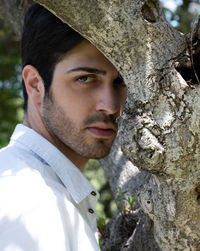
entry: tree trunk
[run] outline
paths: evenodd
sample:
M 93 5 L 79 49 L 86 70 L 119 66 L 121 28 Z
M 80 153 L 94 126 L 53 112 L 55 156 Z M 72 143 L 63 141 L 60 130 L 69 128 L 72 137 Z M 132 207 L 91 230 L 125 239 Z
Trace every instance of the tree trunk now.
M 151 174 L 146 172 L 142 172 L 128 160 L 122 153 L 118 137 L 115 141 L 111 151 L 110 155 L 101 161 L 103 167 L 108 179 L 113 193 L 118 206 L 119 211 L 117 215 L 112 218 L 108 224 L 106 229 L 106 233 L 102 237 L 102 251 L 116 251 L 121 250 L 126 251 L 130 250 L 131 251 L 135 250 L 142 251 L 159 251 L 160 249 L 154 238 L 153 233 L 153 222 L 146 213 L 144 213 L 139 204 L 137 199 L 131 211 L 130 206 L 127 202 L 127 198 L 133 198 L 137 195 L 135 194 L 140 191 L 140 188 L 149 181 Z M 121 189 L 121 197 L 119 194 Z
M 0 17 L 6 21 L 12 28 L 19 37 L 20 37 L 20 35 L 22 30 L 23 18 L 24 14 L 27 9 L 33 2 L 32 0 L 0 0 Z
M 200 93 L 198 75 L 198 70 L 195 66 L 196 58 L 199 59 L 199 53 L 194 54 L 194 49 L 198 51 L 200 34 L 197 29 L 190 37 L 182 34 L 171 27 L 164 18 L 157 0 L 109 0 L 105 1 L 97 0 L 75 0 L 71 1 L 63 0 L 36 0 L 43 5 L 93 43 L 117 68 L 123 76 L 128 87 L 128 97 L 124 113 L 119 122 L 120 128 L 118 138 L 120 145 L 116 142 L 110 155 L 105 162 L 105 169 L 116 199 L 118 195 L 120 186 L 125 197 L 134 195 L 134 190 L 138 191 L 138 200 L 134 208 L 134 214 L 129 210 L 119 215 L 109 224 L 110 228 L 104 243 L 103 250 L 138 250 L 142 251 L 149 250 L 200 250 L 200 217 L 199 213 L 200 201 L 200 171 L 199 167 L 200 157 Z M 194 43 L 198 48 L 192 49 L 192 39 Z M 126 159 L 120 151 L 120 146 L 125 154 Z M 188 74 L 184 74 L 188 68 Z

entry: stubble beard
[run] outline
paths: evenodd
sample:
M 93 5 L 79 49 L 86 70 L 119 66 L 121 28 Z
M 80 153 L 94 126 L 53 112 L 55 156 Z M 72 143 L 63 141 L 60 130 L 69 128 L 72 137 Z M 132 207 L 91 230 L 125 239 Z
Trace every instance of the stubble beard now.
M 87 134 L 85 128 L 81 129 L 77 127 L 71 119 L 65 115 L 65 111 L 54 101 L 52 97 L 49 96 L 44 98 L 43 113 L 43 121 L 48 131 L 56 142 L 58 147 L 60 146 L 61 148 L 65 147 L 72 150 L 77 154 L 81 156 L 89 159 L 90 158 L 98 159 L 106 157 L 109 153 L 114 139 L 113 140 L 101 139 L 94 138 L 91 140 Z

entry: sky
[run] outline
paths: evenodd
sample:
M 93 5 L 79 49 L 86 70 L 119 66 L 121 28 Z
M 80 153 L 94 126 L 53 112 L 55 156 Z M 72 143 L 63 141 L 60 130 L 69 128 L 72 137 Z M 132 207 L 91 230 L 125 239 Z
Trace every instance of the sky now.
M 180 5 L 181 5 L 182 1 L 183 0 L 161 0 L 162 3 L 164 7 L 165 7 L 171 10 L 171 11 L 175 11 L 177 6 Z
M 173 12 L 176 10 L 177 6 L 178 6 L 182 4 L 182 0 L 160 0 L 161 4 L 162 2 L 163 7 L 167 8 Z M 176 27 L 178 24 L 179 23 L 175 20 L 171 21 L 171 13 L 169 12 L 164 13 L 166 14 L 166 19 L 170 22 L 172 26 Z
M 181 5 L 183 1 L 181 0 L 160 0 L 161 4 L 162 2 L 163 7 L 167 8 L 173 12 L 174 12 L 179 5 Z M 200 3 L 198 3 L 198 0 L 196 3 L 194 2 L 190 4 L 189 11 L 194 14 L 195 13 L 197 14 L 195 15 L 200 15 Z M 172 26 L 176 27 L 178 24 L 179 23 L 175 20 L 171 21 L 171 16 L 170 12 L 166 12 L 165 15 L 166 13 L 166 19 L 170 22 Z

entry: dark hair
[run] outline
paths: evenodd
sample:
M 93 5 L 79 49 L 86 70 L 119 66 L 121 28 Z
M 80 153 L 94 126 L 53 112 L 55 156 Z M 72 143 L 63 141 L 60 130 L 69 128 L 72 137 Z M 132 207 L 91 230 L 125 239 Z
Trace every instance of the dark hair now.
M 83 39 L 83 37 L 66 24 L 64 23 L 45 8 L 38 4 L 33 4 L 28 10 L 25 15 L 23 30 L 22 36 L 21 45 L 22 67 L 29 64 L 33 66 L 37 69 L 43 80 L 45 88 L 45 92 L 48 93 L 51 83 L 55 66 L 65 55 L 66 53 L 80 43 Z M 25 86 L 24 81 L 22 81 L 23 88 L 24 102 L 24 110 L 27 111 L 27 103 L 28 97 Z

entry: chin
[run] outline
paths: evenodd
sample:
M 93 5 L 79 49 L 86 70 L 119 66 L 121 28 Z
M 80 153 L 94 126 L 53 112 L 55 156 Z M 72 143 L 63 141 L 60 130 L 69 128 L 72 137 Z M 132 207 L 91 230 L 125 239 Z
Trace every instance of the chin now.
M 104 148 L 104 150 L 100 152 L 95 152 L 97 153 L 93 152 L 91 155 L 87 156 L 87 158 L 92 159 L 100 159 L 104 158 L 109 155 L 110 151 L 111 148 L 109 148 L 106 152 Z

